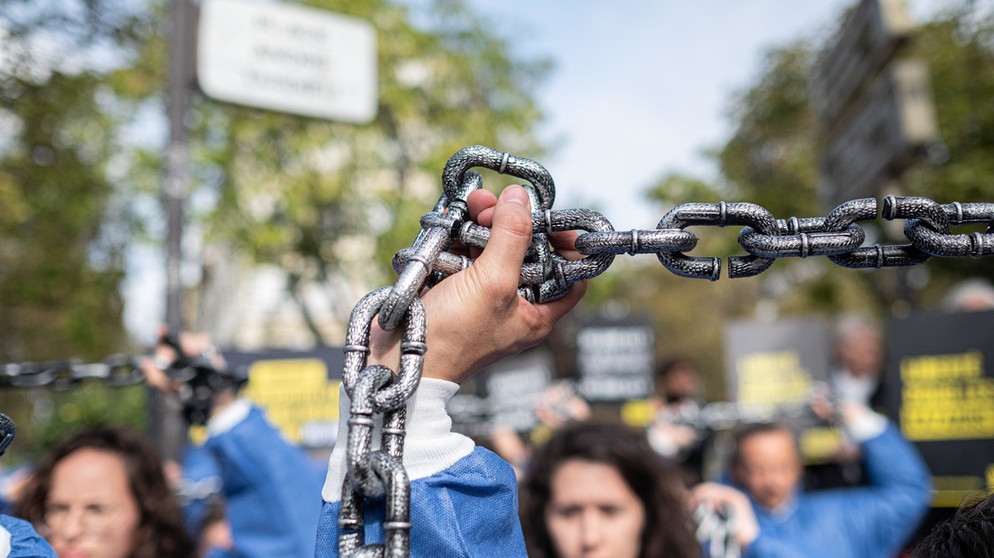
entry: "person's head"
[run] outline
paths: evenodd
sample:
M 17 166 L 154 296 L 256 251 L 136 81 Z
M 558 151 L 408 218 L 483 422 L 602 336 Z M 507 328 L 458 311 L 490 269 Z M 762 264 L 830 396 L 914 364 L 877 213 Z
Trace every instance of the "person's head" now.
M 980 498 L 969 502 L 960 507 L 952 518 L 946 520 L 935 527 L 915 546 L 912 554 L 913 558 L 994 558 L 994 493 L 984 498 Z
M 848 315 L 839 319 L 836 324 L 835 339 L 835 356 L 838 363 L 846 368 L 853 376 L 862 377 L 870 377 L 879 375 L 883 361 L 883 342 L 880 328 L 874 320 L 865 315 Z
M 165 479 L 158 455 L 141 434 L 129 429 L 97 426 L 88 428 L 56 445 L 38 465 L 18 505 L 17 514 L 33 523 L 60 556 L 79 558 L 184 558 L 194 556 L 194 546 L 184 528 L 180 511 Z
M 643 434 L 621 425 L 579 422 L 569 424 L 558 431 L 537 451 L 522 490 L 522 524 L 530 557 L 535 558 L 563 558 L 608 556 L 616 558 L 696 556 L 699 549 L 690 527 L 689 515 L 684 506 L 678 475 L 665 466 L 648 445 Z
M 655 381 L 656 387 L 656 395 L 664 401 L 671 403 L 685 399 L 699 397 L 699 377 L 694 363 L 685 358 L 674 358 L 663 361 L 657 368 Z
M 796 489 L 800 486 L 803 472 L 803 465 L 794 435 L 787 427 L 776 424 L 751 424 L 740 429 L 735 436 L 735 450 L 732 456 L 730 467 L 732 480 L 750 494 L 755 501 L 767 508 L 774 509 L 787 502 Z
M 964 312 L 985 311 L 994 309 L 994 287 L 989 280 L 982 278 L 973 278 L 961 281 L 953 286 L 946 295 L 943 301 L 943 308 L 948 311 L 955 312 Z

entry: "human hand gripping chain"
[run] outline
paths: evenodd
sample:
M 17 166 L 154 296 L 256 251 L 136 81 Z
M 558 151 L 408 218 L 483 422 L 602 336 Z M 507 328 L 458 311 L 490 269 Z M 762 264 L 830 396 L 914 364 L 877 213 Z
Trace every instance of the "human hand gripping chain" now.
M 350 400 L 347 443 L 347 475 L 342 485 L 338 548 L 341 556 L 406 556 L 409 552 L 410 485 L 403 463 L 406 406 L 424 373 L 426 377 L 458 383 L 489 364 L 540 342 L 583 295 L 585 285 L 577 281 L 548 303 L 533 304 L 525 286 L 520 289 L 520 268 L 536 254 L 558 249 L 557 258 L 577 257 L 571 246 L 576 234 L 568 231 L 533 234 L 532 209 L 551 204 L 552 184 L 547 172 L 534 164 L 488 149 L 489 158 L 476 162 L 520 177 L 537 175 L 542 188 L 510 186 L 498 198 L 481 188 L 478 174 L 463 170 L 465 188 L 450 199 L 448 187 L 435 211 L 421 220 L 425 228 L 406 259 L 397 285 L 370 293 L 354 309 L 349 327 L 343 384 Z M 386 497 L 384 546 L 365 546 L 363 513 L 366 499 Z M 442 281 L 435 269 L 442 253 L 462 260 L 461 269 Z M 375 414 L 383 414 L 381 449 L 371 450 Z M 393 331 L 395 319 L 389 314 L 396 308 L 405 309 L 398 324 L 404 326 L 400 340 Z M 395 377 L 388 365 L 400 361 L 399 371 Z M 427 351 L 426 339 L 431 338 L 431 351 Z

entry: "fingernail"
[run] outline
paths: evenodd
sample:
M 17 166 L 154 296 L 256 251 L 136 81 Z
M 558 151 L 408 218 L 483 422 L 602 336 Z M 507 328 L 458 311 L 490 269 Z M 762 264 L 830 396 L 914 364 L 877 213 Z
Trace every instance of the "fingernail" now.
M 506 202 L 520 204 L 529 207 L 530 203 L 528 196 L 523 187 L 516 185 L 512 185 L 505 189 L 502 195 Z

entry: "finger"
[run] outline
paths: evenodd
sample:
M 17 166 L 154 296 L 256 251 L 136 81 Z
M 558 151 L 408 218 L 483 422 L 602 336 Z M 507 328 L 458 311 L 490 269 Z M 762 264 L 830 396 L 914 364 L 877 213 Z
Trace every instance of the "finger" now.
M 480 189 L 470 193 L 467 200 L 467 204 L 469 211 L 469 216 L 471 220 L 479 223 L 479 216 L 482 211 L 489 208 L 493 208 L 497 203 L 497 197 L 491 191 Z M 483 226 L 489 227 L 489 224 Z
M 553 301 L 534 305 L 536 309 L 542 317 L 543 321 L 554 324 L 576 306 L 585 294 L 587 287 L 587 281 L 580 281 L 571 285 L 570 289 L 565 296 Z
M 575 242 L 579 235 L 576 231 L 561 231 L 552 233 L 549 237 L 550 242 L 558 254 L 568 260 L 577 260 L 582 259 L 586 257 L 575 249 Z
M 469 269 L 475 269 L 495 285 L 500 293 L 509 290 L 516 290 L 524 257 L 532 237 L 532 229 L 530 213 L 530 201 L 526 192 L 521 186 L 513 185 L 506 188 L 501 194 L 494 209 L 492 233 L 486 247 L 474 266 Z
M 490 191 L 481 189 L 471 192 L 467 200 L 470 220 L 488 228 L 492 226 L 492 219 L 494 208 L 497 202 L 497 196 Z M 474 259 L 480 256 L 482 250 L 474 247 L 470 247 L 462 252 L 454 252 Z

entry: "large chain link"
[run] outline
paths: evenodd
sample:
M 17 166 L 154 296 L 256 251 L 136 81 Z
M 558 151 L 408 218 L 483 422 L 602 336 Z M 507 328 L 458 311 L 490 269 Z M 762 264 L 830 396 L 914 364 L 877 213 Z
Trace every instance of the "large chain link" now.
M 399 277 L 394 285 L 369 293 L 354 309 L 348 329 L 344 383 L 351 400 L 348 439 L 348 470 L 343 488 L 339 546 L 341 556 L 408 556 L 410 483 L 403 466 L 404 410 L 421 377 L 425 344 L 425 313 L 417 297 L 422 290 L 471 265 L 474 260 L 446 252 L 456 240 L 468 247 L 485 248 L 491 230 L 467 220 L 469 193 L 482 187 L 482 177 L 471 168 L 482 167 L 523 179 L 531 201 L 533 238 L 520 273 L 519 294 L 532 302 L 547 302 L 564 296 L 574 282 L 595 278 L 608 269 L 617 254 L 655 254 L 664 267 L 682 277 L 719 279 L 721 259 L 687 256 L 699 240 L 687 227 L 741 225 L 738 241 L 747 255 L 729 257 L 729 278 L 750 277 L 767 270 L 777 258 L 824 256 L 841 267 L 878 268 L 920 264 L 932 257 L 980 257 L 994 254 L 994 203 L 939 204 L 924 198 L 887 196 L 883 201 L 883 219 L 903 219 L 908 244 L 863 246 L 867 234 L 859 222 L 877 218 L 877 201 L 869 197 L 841 204 L 824 217 L 777 219 L 767 209 L 752 203 L 687 203 L 666 213 L 654 230 L 617 231 L 600 213 L 584 209 L 551 210 L 556 191 L 551 175 L 541 164 L 484 146 L 469 146 L 452 155 L 442 174 L 443 192 L 433 209 L 421 219 L 421 230 L 412 247 L 398 251 L 392 262 Z M 399 373 L 381 365 L 367 366 L 371 321 L 375 315 L 386 331 L 405 325 Z M 366 499 L 386 498 L 385 545 L 366 545 L 362 512 Z M 581 231 L 574 245 L 585 258 L 571 261 L 552 250 L 547 236 L 558 231 Z M 951 226 L 987 224 L 986 233 L 951 234 Z M 383 425 L 379 450 L 371 449 L 376 415 L 382 415 Z

